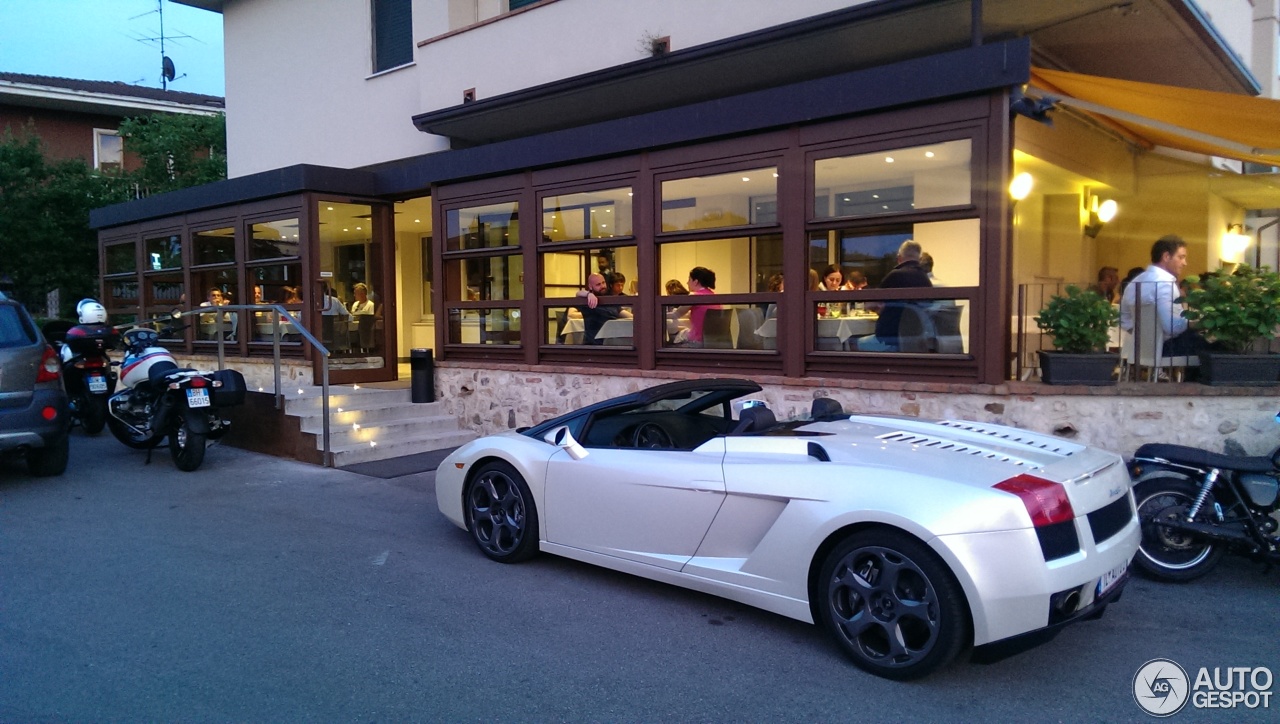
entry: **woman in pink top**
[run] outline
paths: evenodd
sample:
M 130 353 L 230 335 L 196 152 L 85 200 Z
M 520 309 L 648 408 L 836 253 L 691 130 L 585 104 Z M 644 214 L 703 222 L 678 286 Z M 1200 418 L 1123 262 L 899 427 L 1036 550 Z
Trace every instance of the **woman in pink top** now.
M 677 317 L 682 316 L 687 310 L 690 318 L 690 324 L 687 335 L 687 346 L 694 347 L 701 347 L 703 343 L 703 327 L 707 309 L 718 309 L 720 305 L 698 304 L 679 307 L 673 314 Z M 704 267 L 695 267 L 689 272 L 688 285 L 690 295 L 710 295 L 715 294 L 716 273 Z

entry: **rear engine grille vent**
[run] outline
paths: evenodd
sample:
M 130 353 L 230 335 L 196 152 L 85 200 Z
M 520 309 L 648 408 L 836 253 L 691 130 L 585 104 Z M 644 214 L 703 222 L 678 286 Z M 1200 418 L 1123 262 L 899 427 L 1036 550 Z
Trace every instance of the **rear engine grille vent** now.
M 955 452 L 961 454 L 990 459 L 1038 470 L 1041 466 L 1033 462 L 1018 457 L 976 446 L 932 437 L 923 435 L 899 431 L 878 436 L 877 439 L 886 442 L 897 442 Z
M 1129 500 L 1129 496 L 1125 495 L 1109 504 L 1087 515 L 1088 520 L 1095 542 L 1102 542 L 1119 533 L 1133 517 L 1133 513 Z
M 997 439 L 1028 446 L 1066 456 L 1072 455 L 1082 448 L 1078 445 L 1070 444 L 1051 437 L 1025 433 L 1021 434 L 1013 434 L 1006 428 L 994 430 L 969 422 L 948 420 L 937 423 L 940 425 L 977 433 L 990 436 Z

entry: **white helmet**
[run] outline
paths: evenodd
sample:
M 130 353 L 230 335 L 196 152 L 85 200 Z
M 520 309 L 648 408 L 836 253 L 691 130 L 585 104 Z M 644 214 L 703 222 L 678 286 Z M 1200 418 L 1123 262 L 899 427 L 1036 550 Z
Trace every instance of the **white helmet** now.
M 108 317 L 105 307 L 93 299 L 85 299 L 77 304 L 78 319 L 80 324 L 102 324 L 106 323 Z

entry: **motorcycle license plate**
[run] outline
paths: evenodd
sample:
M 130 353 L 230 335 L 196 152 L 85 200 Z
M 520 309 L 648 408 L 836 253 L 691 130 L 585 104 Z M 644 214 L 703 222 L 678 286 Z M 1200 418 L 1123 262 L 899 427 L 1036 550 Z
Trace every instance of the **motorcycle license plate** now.
M 1096 597 L 1101 597 L 1113 587 L 1123 578 L 1127 568 L 1127 562 L 1123 562 L 1115 568 L 1101 576 L 1097 584 Z
M 186 390 L 188 406 L 192 408 L 210 407 L 210 400 L 208 390 L 204 388 L 190 388 Z
M 87 378 L 88 387 L 90 392 L 95 393 L 105 393 L 108 389 L 108 384 L 106 378 L 100 375 L 92 375 Z

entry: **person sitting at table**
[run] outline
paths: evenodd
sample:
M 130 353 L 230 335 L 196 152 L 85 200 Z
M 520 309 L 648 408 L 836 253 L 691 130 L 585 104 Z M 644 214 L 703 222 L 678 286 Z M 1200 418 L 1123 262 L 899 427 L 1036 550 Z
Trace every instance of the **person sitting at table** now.
M 905 308 L 911 302 L 892 301 L 876 304 L 868 303 L 867 308 L 879 313 L 875 328 L 875 333 L 858 339 L 858 350 L 863 351 L 898 351 L 900 347 L 899 340 L 899 327 Z M 886 275 L 879 288 L 883 289 L 898 288 L 931 288 L 932 284 L 920 263 L 922 248 L 919 243 L 909 239 L 901 243 L 897 257 L 897 266 Z
M 362 351 L 374 348 L 373 337 L 374 337 L 376 306 L 374 302 L 370 300 L 368 287 L 364 282 L 354 284 L 353 291 L 355 299 L 350 308 L 350 312 L 357 326 L 359 342 L 359 347 Z
M 784 290 L 784 278 L 782 274 L 775 274 L 770 277 L 767 290 L 771 293 L 782 293 Z M 776 317 L 777 307 L 777 303 L 769 303 L 766 308 L 764 318 L 767 319 Z
M 688 295 L 689 293 L 688 289 L 677 279 L 672 279 L 665 283 L 665 290 L 667 295 Z
M 867 276 L 860 271 L 854 270 L 845 274 L 845 281 L 840 289 L 848 291 L 855 290 L 860 290 L 866 288 L 868 284 Z
M 609 290 L 609 294 L 616 296 L 620 296 L 625 295 L 625 290 L 626 278 L 624 274 L 620 272 L 613 272 L 610 274 L 606 274 L 606 280 Z
M 604 341 L 596 337 L 604 324 L 613 319 L 632 319 L 632 312 L 617 305 L 603 305 L 599 303 L 599 297 L 607 295 L 609 291 L 604 275 L 592 274 L 588 277 L 586 290 L 580 290 L 576 296 L 586 298 L 586 304 L 577 306 L 583 317 L 583 344 L 594 345 L 602 345 Z
M 707 311 L 711 309 L 720 309 L 720 305 L 704 304 L 690 304 L 673 310 L 672 315 L 677 318 L 688 312 L 690 321 L 688 329 L 681 331 L 677 336 L 674 344 L 693 348 L 701 348 L 703 344 L 703 328 Z M 716 272 L 700 266 L 691 269 L 687 283 L 691 295 L 715 295 Z
M 238 315 L 234 313 L 228 313 L 223 315 L 207 314 L 201 314 L 200 319 L 202 335 L 207 339 L 216 339 L 216 326 L 219 320 L 217 318 L 221 316 L 221 321 L 224 331 L 224 337 L 228 340 L 234 340 Z M 212 307 L 229 305 L 231 301 L 218 286 L 209 289 L 206 301 L 201 303 L 200 307 Z
M 285 296 L 283 303 L 286 304 L 301 304 L 302 300 L 297 287 L 289 286 L 285 286 L 283 289 Z

